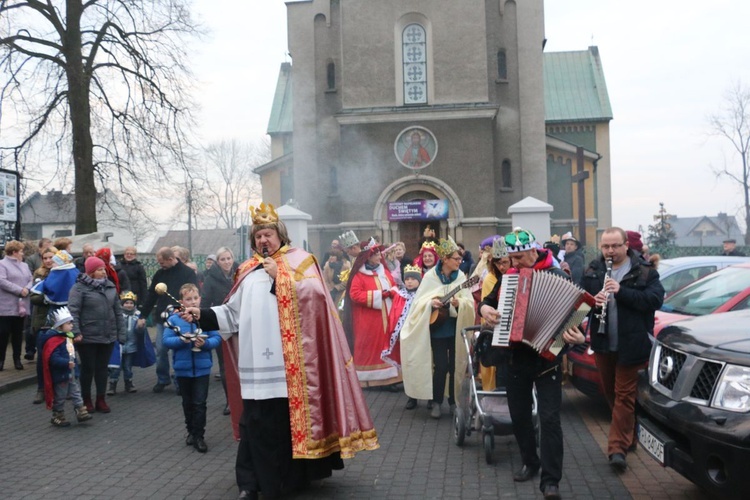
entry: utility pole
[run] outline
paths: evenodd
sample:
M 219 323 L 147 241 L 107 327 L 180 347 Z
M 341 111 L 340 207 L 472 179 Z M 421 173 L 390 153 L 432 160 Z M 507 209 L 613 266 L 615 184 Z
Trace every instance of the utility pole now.
M 193 254 L 192 249 L 192 197 L 193 181 L 194 180 L 190 179 L 190 184 L 188 190 L 187 197 L 188 219 L 188 248 L 191 258 Z

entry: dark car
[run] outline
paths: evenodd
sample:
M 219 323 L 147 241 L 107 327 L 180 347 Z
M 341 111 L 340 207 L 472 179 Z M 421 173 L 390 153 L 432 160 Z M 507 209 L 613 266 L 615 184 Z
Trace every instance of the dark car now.
M 696 316 L 711 315 L 750 308 L 750 263 L 740 263 L 717 271 L 684 287 L 666 298 L 660 311 L 656 311 L 655 318 L 654 335 L 658 335 L 663 328 L 675 322 Z M 567 370 L 573 384 L 579 390 L 590 397 L 597 398 L 602 397 L 603 391 L 600 378 L 593 354 L 586 343 L 572 347 L 567 356 L 568 362 Z
M 719 317 L 708 315 L 678 322 L 663 329 L 653 347 L 648 371 L 641 372 L 638 390 L 638 435 L 641 446 L 662 465 L 672 468 L 696 484 L 723 498 L 750 498 L 750 389 L 750 311 L 727 312 Z

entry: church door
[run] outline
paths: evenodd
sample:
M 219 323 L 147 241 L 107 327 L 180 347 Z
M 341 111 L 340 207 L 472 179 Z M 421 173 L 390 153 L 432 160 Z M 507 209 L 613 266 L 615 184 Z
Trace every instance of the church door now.
M 433 220 L 431 221 L 405 221 L 399 222 L 399 232 L 400 240 L 404 242 L 406 249 L 406 255 L 413 259 L 418 255 L 422 242 L 424 241 L 423 234 L 428 225 L 435 230 L 435 238 L 440 239 L 440 220 Z

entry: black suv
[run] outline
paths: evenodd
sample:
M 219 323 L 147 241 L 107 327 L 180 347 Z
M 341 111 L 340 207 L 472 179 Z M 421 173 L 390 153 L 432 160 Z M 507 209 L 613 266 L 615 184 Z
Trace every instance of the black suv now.
M 664 466 L 671 467 L 696 484 L 718 496 L 736 498 L 750 498 L 750 363 L 750 310 L 703 316 L 675 323 L 661 331 L 653 347 L 648 370 L 641 373 L 638 391 L 639 414 L 638 438 L 642 447 Z

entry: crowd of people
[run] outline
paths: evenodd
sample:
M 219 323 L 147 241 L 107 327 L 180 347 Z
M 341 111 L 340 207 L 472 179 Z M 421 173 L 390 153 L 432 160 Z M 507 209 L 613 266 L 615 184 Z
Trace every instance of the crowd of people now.
M 626 455 L 635 445 L 635 376 L 648 359 L 655 310 L 659 309 L 664 294 L 657 271 L 658 255 L 649 255 L 639 233 L 611 227 L 602 234 L 597 258 L 587 264 L 579 240 L 570 232 L 541 244 L 530 231 L 519 228 L 503 236 L 491 235 L 481 242 L 476 263 L 465 247 L 450 237 L 438 239 L 428 227 L 416 258 L 406 258 L 403 242 L 384 246 L 375 237 L 360 241 L 351 230 L 332 241 L 323 269 L 332 299 L 337 304 L 352 351 L 355 369 L 362 388 L 381 387 L 407 393 L 406 411 L 416 409 L 420 400 L 426 400 L 431 418 L 440 419 L 445 398 L 451 413 L 455 410 L 457 393 L 470 361 L 460 333 L 463 328 L 480 323 L 491 329 L 500 321 L 498 299 L 504 274 L 518 274 L 523 268 L 544 271 L 575 283 L 593 296 L 595 311 L 608 310 L 605 334 L 590 338 L 613 414 L 607 455 L 610 466 L 619 473 L 627 469 Z M 523 465 L 513 476 L 514 481 L 528 481 L 541 472 L 540 489 L 546 498 L 558 498 L 563 466 L 563 441 L 560 414 L 563 374 L 562 355 L 551 359 L 523 343 L 511 344 L 509 348 L 496 350 L 487 366 L 477 363 L 482 390 L 492 390 L 500 384 L 508 393 L 508 405 Z M 599 329 L 600 315 L 591 314 L 586 333 L 578 325 L 560 333 L 567 345 L 584 343 L 591 328 Z M 536 403 L 542 435 L 538 452 L 533 424 L 532 407 Z M 607 262 L 611 262 L 612 272 L 606 273 Z
M 135 394 L 134 367 L 146 368 L 156 364 L 157 382 L 152 391 L 161 392 L 174 381 L 178 393 L 189 401 L 183 404 L 198 416 L 203 407 L 203 425 L 193 423 L 185 411 L 189 442 L 202 452 L 207 450 L 203 434 L 205 422 L 205 394 L 194 397 L 194 384 L 185 380 L 185 352 L 172 342 L 164 343 L 164 326 L 175 318 L 161 318 L 169 306 L 180 308 L 183 304 L 196 305 L 195 296 L 183 297 L 187 285 L 210 306 L 221 304 L 232 287 L 237 264 L 232 251 L 224 246 L 206 258 L 205 274 L 199 272 L 183 247 L 160 248 L 156 254 L 160 269 L 155 273 L 149 288 L 145 266 L 138 260 L 136 247 L 126 247 L 119 260 L 108 247 L 97 248 L 85 243 L 77 259 L 70 254 L 71 240 L 67 238 L 50 239 L 42 238 L 30 254 L 25 256 L 26 245 L 18 241 L 7 242 L 0 265 L 0 370 L 3 370 L 7 343 L 11 344 L 14 369 L 23 370 L 22 347 L 25 342 L 24 360 L 33 361 L 36 357 L 37 385 L 33 404 L 45 403 L 52 412 L 51 424 L 61 427 L 70 426 L 62 407 L 66 398 L 73 400 L 75 416 L 79 422 L 90 420 L 95 412 L 108 413 L 112 410 L 106 397 L 118 395 L 118 380 L 124 379 L 119 394 Z M 202 335 L 192 343 L 206 351 L 210 372 L 212 351 L 216 349 L 225 394 L 222 350 L 217 348 L 220 340 L 217 333 L 204 341 Z M 152 313 L 157 332 L 155 348 L 146 327 L 146 320 Z M 173 350 L 176 366 L 171 375 L 169 349 Z M 166 294 L 159 294 L 155 288 L 159 282 L 167 285 Z M 184 392 L 178 387 L 181 380 L 190 387 Z M 228 401 L 223 414 L 229 415 Z M 177 334 L 180 340 L 190 337 Z M 170 297 L 180 296 L 177 303 Z
M 638 233 L 610 227 L 601 234 L 598 255 L 587 265 L 579 242 L 571 232 L 541 244 L 531 231 L 518 228 L 504 235 L 490 235 L 480 243 L 477 259 L 460 243 L 426 230 L 417 255 L 411 260 L 402 241 L 384 245 L 374 236 L 362 240 L 351 230 L 334 239 L 321 260 L 291 244 L 287 230 L 270 204 L 252 208 L 251 257 L 241 264 L 225 246 L 208 256 L 202 273 L 183 248 L 164 247 L 155 252 L 159 267 L 149 283 L 135 248 L 129 246 L 118 260 L 109 248 L 84 247 L 80 259 L 70 256 L 70 239 L 40 240 L 37 251 L 25 258 L 23 242 L 9 241 L 0 264 L 0 371 L 9 340 L 15 369 L 21 369 L 24 323 L 29 323 L 25 359 L 37 359 L 37 393 L 33 403 L 47 402 L 53 426 L 69 427 L 64 411 L 65 399 L 71 399 L 77 421 L 89 421 L 94 413 L 112 411 L 106 397 L 117 395 L 120 374 L 124 384 L 119 395 L 137 392 L 132 369 L 156 365 L 157 382 L 152 391 L 159 394 L 172 384 L 182 399 L 186 430 L 185 443 L 205 454 L 206 403 L 215 350 L 226 401 L 225 408 L 239 442 L 235 471 L 241 498 L 273 498 L 344 468 L 342 459 L 380 446 L 362 391 L 373 388 L 406 393 L 405 410 L 415 410 L 423 400 L 433 419 L 455 410 L 460 384 L 472 366 L 460 331 L 479 322 L 491 330 L 501 319 L 498 304 L 504 277 L 530 268 L 574 282 L 594 297 L 596 311 L 606 308 L 607 316 L 591 314 L 587 330 L 606 332 L 589 337 L 612 413 L 607 456 L 614 471 L 625 472 L 627 452 L 635 447 L 634 416 L 636 374 L 648 360 L 654 317 L 663 297 L 655 258 L 647 256 Z M 524 343 L 512 343 L 478 370 L 483 390 L 504 387 L 523 466 L 513 474 L 514 481 L 528 481 L 541 472 L 540 489 L 545 498 L 558 498 L 564 455 L 560 411 L 564 373 L 560 356 L 551 358 Z M 583 343 L 588 337 L 582 327 L 572 326 L 560 334 L 566 345 Z M 536 403 L 542 432 L 538 450 L 531 416 Z M 155 318 L 155 348 L 146 328 L 148 317 Z

